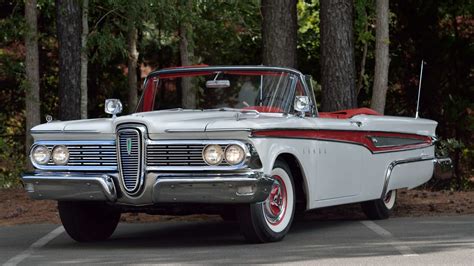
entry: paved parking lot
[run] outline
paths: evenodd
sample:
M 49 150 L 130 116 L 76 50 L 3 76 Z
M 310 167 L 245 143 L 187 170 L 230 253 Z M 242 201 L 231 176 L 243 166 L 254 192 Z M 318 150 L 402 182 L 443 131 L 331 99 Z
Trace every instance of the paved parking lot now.
M 375 222 L 359 220 L 349 221 L 337 221 L 305 220 L 296 222 L 288 236 L 282 242 L 259 245 L 246 244 L 240 235 L 237 224 L 222 222 L 167 222 L 151 224 L 120 224 L 110 241 L 88 244 L 73 242 L 58 225 L 26 225 L 7 227 L 0 227 L 0 264 L 43 265 L 76 263 L 83 264 L 129 264 L 186 263 L 204 264 L 213 263 L 273 263 L 298 264 L 321 263 L 346 264 L 396 264 L 400 263 L 421 264 L 472 264 L 474 260 L 474 216 L 453 216 L 447 217 L 397 218 Z

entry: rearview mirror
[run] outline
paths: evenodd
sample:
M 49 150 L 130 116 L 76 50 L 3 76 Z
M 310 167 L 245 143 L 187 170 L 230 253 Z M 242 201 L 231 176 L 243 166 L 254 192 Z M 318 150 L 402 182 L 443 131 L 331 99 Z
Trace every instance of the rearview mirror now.
M 210 81 L 206 81 L 206 88 L 226 88 L 230 87 L 230 81 L 228 80 L 208 80 Z

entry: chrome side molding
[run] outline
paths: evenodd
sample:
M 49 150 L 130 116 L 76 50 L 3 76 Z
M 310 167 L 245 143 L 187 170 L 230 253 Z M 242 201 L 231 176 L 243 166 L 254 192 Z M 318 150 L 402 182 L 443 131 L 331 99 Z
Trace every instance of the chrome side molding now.
M 444 158 L 438 158 L 434 159 L 435 166 L 434 173 L 434 178 L 443 180 L 448 179 L 450 179 L 453 175 L 453 166 L 451 158 L 446 157 Z

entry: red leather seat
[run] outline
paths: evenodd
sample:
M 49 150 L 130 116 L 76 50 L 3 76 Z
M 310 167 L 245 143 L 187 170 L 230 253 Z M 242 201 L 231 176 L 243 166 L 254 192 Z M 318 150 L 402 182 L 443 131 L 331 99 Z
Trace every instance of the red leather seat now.
M 319 112 L 319 117 L 322 118 L 343 119 L 348 119 L 354 116 L 363 114 L 366 115 L 374 115 L 381 116 L 383 115 L 369 108 L 358 108 L 356 109 L 350 109 L 333 112 Z
M 255 110 L 259 112 L 276 113 L 282 113 L 283 111 L 281 108 L 269 106 L 249 106 L 242 109 L 245 110 Z

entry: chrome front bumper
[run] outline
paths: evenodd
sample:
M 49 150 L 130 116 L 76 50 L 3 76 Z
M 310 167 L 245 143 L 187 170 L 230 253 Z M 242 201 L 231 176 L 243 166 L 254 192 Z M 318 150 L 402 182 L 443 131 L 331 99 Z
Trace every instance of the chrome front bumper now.
M 150 186 L 146 186 L 141 194 L 132 199 L 123 193 L 116 174 L 85 173 L 67 172 L 37 172 L 23 175 L 22 179 L 27 192 L 32 199 L 67 200 L 85 201 L 85 200 L 114 202 L 127 205 L 147 205 L 159 203 L 252 203 L 264 201 L 268 197 L 274 180 L 267 177 L 260 172 L 229 173 L 177 174 L 159 174 L 149 173 L 147 176 Z
M 34 173 L 29 173 L 22 176 L 24 187 L 29 196 L 33 199 L 66 200 L 73 200 L 82 201 L 86 200 L 105 201 L 115 202 L 117 198 L 117 191 L 112 177 L 106 174 L 72 173 L 74 172 L 36 172 Z

